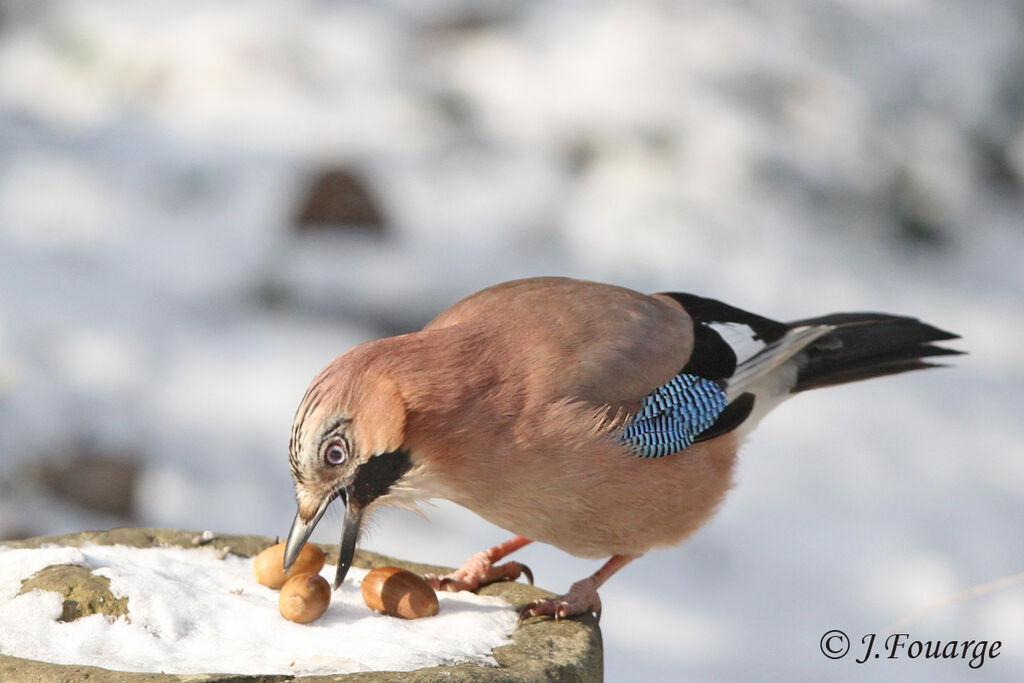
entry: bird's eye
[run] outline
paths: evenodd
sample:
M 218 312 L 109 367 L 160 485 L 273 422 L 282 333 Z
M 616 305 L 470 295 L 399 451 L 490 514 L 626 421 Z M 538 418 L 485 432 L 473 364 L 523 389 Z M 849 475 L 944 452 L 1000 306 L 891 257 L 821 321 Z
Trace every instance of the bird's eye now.
M 324 453 L 324 459 L 327 464 L 332 465 L 340 465 L 344 463 L 347 457 L 347 449 L 345 443 L 341 441 L 335 441 L 330 444 Z

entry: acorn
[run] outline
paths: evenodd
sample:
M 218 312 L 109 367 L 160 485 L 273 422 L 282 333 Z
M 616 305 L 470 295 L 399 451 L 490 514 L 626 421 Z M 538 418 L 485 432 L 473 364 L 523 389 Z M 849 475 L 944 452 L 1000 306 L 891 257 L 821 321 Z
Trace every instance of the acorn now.
M 287 580 L 281 589 L 278 605 L 280 613 L 287 619 L 294 622 L 303 624 L 311 622 L 320 617 L 326 610 L 330 602 L 331 592 L 329 583 L 317 573 L 301 573 L 293 576 Z
M 362 597 L 368 607 L 383 614 L 408 619 L 415 619 L 436 615 L 440 609 L 436 593 L 423 578 L 409 571 L 396 567 L 380 567 L 369 572 L 363 580 L 361 586 Z
M 325 563 L 324 553 L 315 545 L 308 543 L 303 547 L 287 576 L 283 567 L 285 543 L 279 543 L 268 548 L 259 553 L 254 559 L 253 570 L 257 582 L 271 589 L 280 589 L 290 577 L 305 573 L 319 574 Z

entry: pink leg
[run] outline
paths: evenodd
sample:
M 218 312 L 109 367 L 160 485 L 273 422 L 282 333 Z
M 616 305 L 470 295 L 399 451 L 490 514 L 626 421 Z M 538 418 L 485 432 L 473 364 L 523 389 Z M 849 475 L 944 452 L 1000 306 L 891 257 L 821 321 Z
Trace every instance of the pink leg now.
M 435 590 L 444 590 L 454 592 L 461 590 L 475 590 L 482 585 L 503 580 L 515 580 L 524 573 L 532 586 L 533 576 L 529 568 L 519 562 L 509 562 L 495 567 L 494 563 L 533 541 L 520 536 L 517 536 L 510 540 L 474 555 L 458 570 L 445 576 L 430 574 L 423 576 Z
M 520 614 L 520 621 L 530 616 L 551 615 L 556 619 L 575 616 L 586 613 L 595 613 L 600 620 L 601 604 L 597 589 L 620 569 L 641 555 L 615 555 L 591 576 L 573 584 L 567 594 L 550 598 L 543 598 L 527 605 Z

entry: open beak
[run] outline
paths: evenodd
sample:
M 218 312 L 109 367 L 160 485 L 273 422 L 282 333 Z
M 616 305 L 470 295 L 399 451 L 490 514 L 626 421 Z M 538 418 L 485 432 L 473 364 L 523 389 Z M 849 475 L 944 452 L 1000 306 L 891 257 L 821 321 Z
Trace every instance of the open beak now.
M 360 465 L 345 487 L 323 500 L 314 515 L 307 521 L 297 515 L 292 525 L 286 544 L 284 559 L 284 568 L 286 572 L 291 568 L 311 533 L 335 497 L 340 497 L 347 508 L 340 541 L 339 558 L 334 585 L 335 589 L 339 588 L 350 568 L 358 539 L 362 519 L 366 509 L 389 492 L 391 488 L 413 466 L 408 451 L 399 449 L 373 456 L 370 460 Z
M 351 565 L 359 533 L 363 510 L 354 500 L 347 489 L 342 489 L 338 495 L 346 506 L 346 513 L 340 543 L 340 553 L 334 585 L 335 590 L 341 585 Z M 334 498 L 330 497 L 324 500 L 313 517 L 309 521 L 305 521 L 297 514 L 289 532 L 284 555 L 284 567 L 286 574 L 294 563 L 313 530 Z

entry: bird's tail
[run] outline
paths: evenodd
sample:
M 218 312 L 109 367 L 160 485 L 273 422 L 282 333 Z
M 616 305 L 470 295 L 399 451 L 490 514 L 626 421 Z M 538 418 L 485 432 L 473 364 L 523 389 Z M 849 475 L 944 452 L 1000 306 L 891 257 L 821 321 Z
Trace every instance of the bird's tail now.
M 791 393 L 941 365 L 922 359 L 963 353 L 931 343 L 956 339 L 960 336 L 939 329 L 912 318 L 876 313 L 840 313 L 789 323 L 790 328 L 806 326 L 827 325 L 835 328 L 810 344 L 794 358 L 798 366 L 797 381 Z

